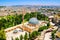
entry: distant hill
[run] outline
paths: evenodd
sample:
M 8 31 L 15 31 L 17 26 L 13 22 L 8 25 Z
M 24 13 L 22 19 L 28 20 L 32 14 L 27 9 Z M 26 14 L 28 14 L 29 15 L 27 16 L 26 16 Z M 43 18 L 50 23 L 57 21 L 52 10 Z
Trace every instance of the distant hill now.
M 0 6 L 0 8 L 7 7 L 5 6 Z
M 35 7 L 47 8 L 60 8 L 60 6 L 47 6 L 43 5 L 45 6 L 39 5 L 14 5 L 10 7 L 33 7 L 37 8 Z
M 11 5 L 13 6 L 9 6 L 8 7 L 23 7 L 34 8 L 32 7 L 37 8 L 60 8 L 60 6 L 51 6 L 39 5 Z M 8 6 L 5 6 L 0 6 L 0 8 L 7 7 Z

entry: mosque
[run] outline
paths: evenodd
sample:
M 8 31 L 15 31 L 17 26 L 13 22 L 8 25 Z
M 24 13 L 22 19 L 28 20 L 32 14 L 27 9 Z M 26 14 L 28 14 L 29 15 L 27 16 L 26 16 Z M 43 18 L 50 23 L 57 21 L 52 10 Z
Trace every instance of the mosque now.
M 32 31 L 37 31 L 40 26 L 43 26 L 47 24 L 45 21 L 39 21 L 37 18 L 33 17 L 32 19 L 31 17 L 29 21 L 24 23 L 24 25 L 22 24 L 17 25 L 9 28 L 5 29 L 7 39 L 6 37 L 6 40 L 10 39 L 8 40 L 11 40 L 11 37 L 15 38 L 21 36 L 19 35 L 23 35 L 24 36 L 26 32 L 29 33 L 34 32 Z
M 43 26 L 47 24 L 47 22 L 43 21 L 39 21 L 37 18 L 33 17 L 32 19 L 31 17 L 29 21 L 24 23 L 24 25 L 22 24 L 17 25 L 9 28 L 5 29 L 5 32 L 8 32 L 16 29 L 17 28 L 21 28 L 19 29 L 25 30 L 29 32 L 28 30 L 35 30 L 36 27 L 36 29 L 40 27 L 38 26 Z
M 39 20 L 36 18 L 31 18 L 28 22 L 24 23 L 23 27 L 24 29 L 24 27 L 28 29 L 25 29 L 26 31 L 31 32 L 36 29 L 38 28 L 39 24 Z M 30 29 L 30 30 L 29 31 L 29 29 Z

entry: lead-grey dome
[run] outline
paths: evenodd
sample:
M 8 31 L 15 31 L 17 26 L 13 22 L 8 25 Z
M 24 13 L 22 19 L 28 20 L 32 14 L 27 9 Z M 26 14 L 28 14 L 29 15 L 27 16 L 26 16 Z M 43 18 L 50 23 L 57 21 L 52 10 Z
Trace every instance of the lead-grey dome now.
M 31 18 L 29 21 L 30 24 L 38 24 L 40 22 L 36 19 L 38 18 Z

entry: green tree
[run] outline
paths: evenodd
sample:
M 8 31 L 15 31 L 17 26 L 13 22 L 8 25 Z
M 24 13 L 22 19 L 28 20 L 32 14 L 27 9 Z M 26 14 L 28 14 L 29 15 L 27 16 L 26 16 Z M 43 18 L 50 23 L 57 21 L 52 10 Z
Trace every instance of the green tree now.
M 21 34 L 20 39 L 21 40 L 23 40 L 23 36 Z
M 33 36 L 32 38 L 32 33 L 29 33 L 29 39 L 27 40 L 32 40 Z
M 25 32 L 24 39 L 24 40 L 28 40 L 27 32 L 26 34 Z
M 48 26 L 43 26 L 39 28 L 38 31 L 39 32 L 43 31 L 44 29 L 48 29 L 50 27 Z
M 47 23 L 47 26 L 50 26 L 50 23 Z
M 56 39 L 55 38 L 55 34 L 57 30 L 53 30 L 55 31 L 52 31 L 51 36 L 52 36 L 52 40 Z
M 31 12 L 30 14 L 30 18 L 35 17 L 36 17 L 36 13 L 38 12 Z
M 12 36 L 11 38 L 13 40 L 14 40 Z
M 43 14 L 40 13 L 42 12 L 37 12 L 37 19 L 40 20 L 47 20 L 48 22 L 48 17 Z
M 15 37 L 15 40 L 19 40 L 18 36 L 16 39 Z
M 32 37 L 34 37 L 38 36 L 39 32 L 38 34 L 38 31 L 33 31 L 32 33 Z
M 30 18 L 30 14 L 28 13 L 26 13 L 24 17 L 24 18 L 27 22 Z
M 55 38 L 54 32 L 52 32 L 52 40 L 56 39 Z
M 38 31 L 34 31 L 31 33 L 29 33 L 29 40 L 34 40 L 39 34 L 39 32 Z
M 30 40 L 31 39 L 30 34 L 29 32 L 29 36 L 28 40 Z
M 20 24 L 21 24 L 22 20 L 22 14 L 18 15 L 16 15 L 15 20 L 15 25 Z
M 6 30 L 6 28 L 14 26 L 21 23 L 22 21 L 22 14 L 18 15 L 10 15 L 2 17 L 1 16 L 0 23 L 0 28 L 4 27 Z
M 37 19 L 40 20 L 42 19 L 42 15 L 41 12 L 38 12 L 37 15 Z
M 40 32 L 44 30 L 43 26 L 42 28 L 41 26 L 38 30 L 38 32 Z
M 0 21 L 0 30 L 2 27 L 6 28 L 5 25 L 5 24 L 7 21 L 3 18 L 1 18 Z
M 6 40 L 6 38 L 5 33 L 3 27 L 0 31 L 0 40 Z

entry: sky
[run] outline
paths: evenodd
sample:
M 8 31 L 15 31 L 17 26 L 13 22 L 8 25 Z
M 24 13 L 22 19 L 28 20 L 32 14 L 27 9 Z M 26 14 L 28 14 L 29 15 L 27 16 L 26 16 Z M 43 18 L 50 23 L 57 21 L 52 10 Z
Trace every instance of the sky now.
M 56 5 L 60 6 L 60 0 L 0 0 L 0 6 L 6 6 L 19 5 Z

